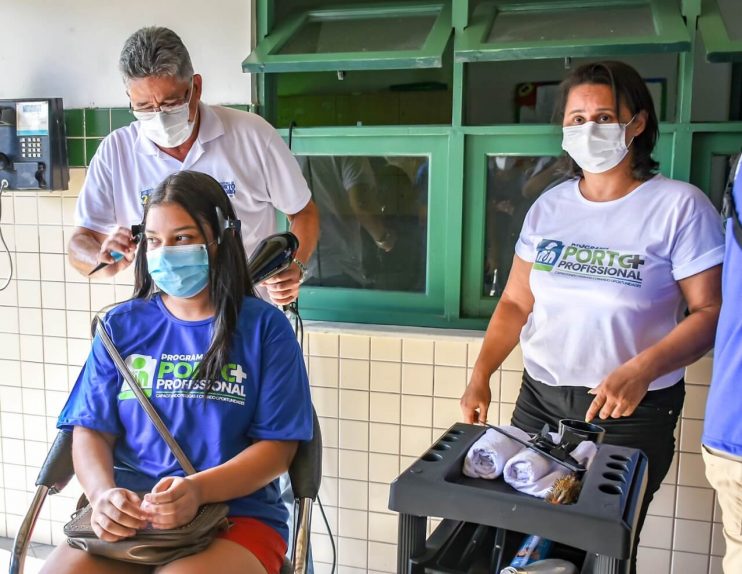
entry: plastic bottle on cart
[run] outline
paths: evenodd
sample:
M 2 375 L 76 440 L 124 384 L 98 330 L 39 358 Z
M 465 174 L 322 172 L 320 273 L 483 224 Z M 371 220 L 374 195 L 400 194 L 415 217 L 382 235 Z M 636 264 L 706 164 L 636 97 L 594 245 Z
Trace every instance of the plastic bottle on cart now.
M 526 566 L 533 562 L 542 560 L 548 556 L 553 543 L 549 540 L 535 535 L 527 535 L 524 539 L 518 551 L 511 561 L 508 567 L 518 568 Z M 504 570 L 499 574 L 504 574 Z
M 577 574 L 577 569 L 575 565 L 568 561 L 560 559 L 547 559 L 534 562 L 522 567 L 517 567 L 509 566 L 500 571 L 500 574 Z

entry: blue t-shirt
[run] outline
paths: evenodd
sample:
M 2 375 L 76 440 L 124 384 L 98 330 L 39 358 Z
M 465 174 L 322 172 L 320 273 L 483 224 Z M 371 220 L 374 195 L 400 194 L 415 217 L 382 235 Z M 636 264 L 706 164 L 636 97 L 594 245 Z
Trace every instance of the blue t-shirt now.
M 734 222 L 732 217 L 726 221 L 726 243 L 722 279 L 722 288 L 723 300 L 720 317 L 717 329 L 714 353 L 713 375 L 707 403 L 702 443 L 711 447 L 738 456 L 742 456 L 742 248 L 735 239 L 733 227 Z M 742 205 L 742 170 L 738 167 L 732 192 L 738 213 Z
M 167 310 L 158 295 L 149 300 L 138 299 L 123 303 L 107 314 L 104 324 L 116 347 L 172 434 L 196 469 L 203 470 L 225 463 L 257 440 L 309 440 L 312 436 L 312 411 L 308 381 L 301 351 L 288 321 L 279 310 L 256 298 L 245 297 L 232 343 L 230 361 L 222 370 L 220 379 L 205 396 L 205 382 L 191 377 L 210 344 L 214 320 L 184 321 L 175 317 Z M 183 470 L 110 359 L 100 339 L 96 337 L 86 363 L 58 420 L 57 427 L 64 429 L 80 426 L 115 435 L 114 461 L 116 485 L 136 491 L 148 491 L 163 477 L 184 475 Z M 286 540 L 288 512 L 280 499 L 278 480 L 248 496 L 228 501 L 231 515 L 254 517 L 277 529 Z

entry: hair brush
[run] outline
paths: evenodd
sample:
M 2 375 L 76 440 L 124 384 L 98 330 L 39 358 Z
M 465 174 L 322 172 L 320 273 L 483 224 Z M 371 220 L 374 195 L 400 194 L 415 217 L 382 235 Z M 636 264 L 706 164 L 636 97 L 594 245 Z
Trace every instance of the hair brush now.
M 573 472 L 556 480 L 545 498 L 546 501 L 555 504 L 572 504 L 576 502 L 580 492 L 582 484 L 580 479 Z

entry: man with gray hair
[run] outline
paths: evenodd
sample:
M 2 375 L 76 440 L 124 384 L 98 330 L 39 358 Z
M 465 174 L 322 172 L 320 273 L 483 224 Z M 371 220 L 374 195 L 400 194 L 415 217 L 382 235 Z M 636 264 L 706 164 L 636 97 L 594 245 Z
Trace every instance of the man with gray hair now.
M 85 181 L 77 201 L 74 232 L 69 243 L 69 260 L 77 270 L 86 275 L 99 263 L 108 263 L 96 276 L 113 276 L 132 263 L 136 247 L 129 227 L 142 221 L 143 209 L 151 192 L 167 175 L 182 170 L 193 170 L 207 173 L 219 181 L 229 196 L 242 223 L 242 237 L 248 255 L 262 239 L 276 231 L 276 210 L 285 213 L 300 243 L 293 266 L 266 282 L 268 294 L 275 304 L 287 304 L 296 298 L 319 233 L 319 216 L 298 164 L 276 130 L 258 115 L 218 106 L 205 105 L 201 100 L 203 80 L 193 69 L 189 53 L 178 35 L 164 27 L 147 27 L 139 30 L 128 38 L 121 52 L 119 66 L 130 102 L 130 109 L 137 121 L 114 131 L 104 139 L 89 165 Z

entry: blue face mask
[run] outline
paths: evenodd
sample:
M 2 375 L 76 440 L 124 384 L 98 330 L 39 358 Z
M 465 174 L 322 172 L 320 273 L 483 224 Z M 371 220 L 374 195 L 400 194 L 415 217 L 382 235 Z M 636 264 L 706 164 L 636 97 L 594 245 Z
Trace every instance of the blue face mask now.
M 150 275 L 159 289 L 172 296 L 180 298 L 189 298 L 201 292 L 208 285 L 209 277 L 209 265 L 207 248 L 205 244 L 194 244 L 196 245 L 164 246 L 147 252 L 147 262 Z

